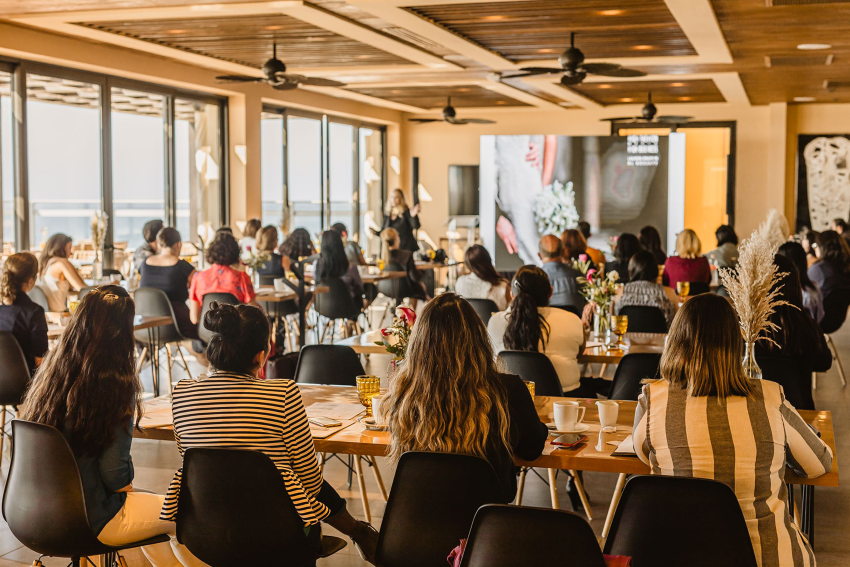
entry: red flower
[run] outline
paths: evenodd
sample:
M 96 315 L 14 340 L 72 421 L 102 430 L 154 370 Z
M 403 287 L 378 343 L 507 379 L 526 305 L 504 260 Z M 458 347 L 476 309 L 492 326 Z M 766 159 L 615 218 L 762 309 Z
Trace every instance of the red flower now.
M 413 326 L 416 319 L 416 315 L 414 311 L 407 307 L 397 307 L 397 316 L 401 318 L 407 326 Z
M 382 336 L 386 337 L 391 336 L 391 332 L 388 329 L 384 328 L 380 330 L 382 331 L 381 332 Z
M 251 250 L 251 246 L 246 246 L 246 251 L 250 252 Z

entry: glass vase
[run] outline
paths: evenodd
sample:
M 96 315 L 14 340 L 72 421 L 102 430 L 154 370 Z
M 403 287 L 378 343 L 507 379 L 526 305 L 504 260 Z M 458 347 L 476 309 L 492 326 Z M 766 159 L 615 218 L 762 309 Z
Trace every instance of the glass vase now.
M 745 345 L 745 351 L 742 363 L 743 369 L 746 376 L 751 379 L 762 379 L 762 371 L 755 358 L 755 342 L 747 342 Z
M 610 314 L 607 306 L 604 307 L 598 304 L 594 314 L 593 325 L 593 330 L 596 338 L 607 342 L 608 333 L 610 328 Z

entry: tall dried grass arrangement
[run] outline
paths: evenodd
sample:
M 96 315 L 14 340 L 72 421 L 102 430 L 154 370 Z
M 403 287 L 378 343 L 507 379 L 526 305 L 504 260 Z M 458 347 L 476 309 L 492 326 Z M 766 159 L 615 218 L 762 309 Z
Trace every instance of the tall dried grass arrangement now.
M 94 250 L 98 251 L 102 249 L 105 239 L 108 223 L 108 215 L 102 211 L 96 211 L 91 218 L 91 231 Z
M 771 209 L 768 213 L 766 220 L 759 226 L 758 232 L 770 243 L 778 247 L 787 241 L 791 233 L 788 221 L 785 216 L 775 209 Z
M 779 245 L 771 241 L 758 229 L 739 247 L 738 263 L 735 269 L 723 269 L 720 273 L 721 282 L 726 289 L 738 315 L 743 338 L 746 343 L 753 344 L 761 338 L 776 344 L 773 340 L 763 334 L 766 330 L 777 331 L 779 326 L 769 320 L 777 306 L 789 305 L 786 301 L 776 299 L 783 285 L 775 286 L 788 273 L 779 273 L 773 259 Z

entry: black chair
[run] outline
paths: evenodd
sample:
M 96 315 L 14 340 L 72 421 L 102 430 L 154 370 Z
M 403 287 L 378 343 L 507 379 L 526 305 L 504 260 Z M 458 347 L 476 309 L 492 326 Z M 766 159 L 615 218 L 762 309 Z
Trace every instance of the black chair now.
M 716 567 L 721 565 L 731 567 L 756 567 L 757 563 L 741 508 L 732 489 L 716 480 L 651 475 L 647 476 L 634 476 L 626 483 L 604 547 L 604 554 L 631 556 L 633 566 L 650 565 L 657 567 Z
M 476 512 L 460 567 L 525 567 L 529 566 L 604 567 L 605 562 L 594 533 L 587 521 L 573 513 L 561 510 L 499 505 L 484 505 Z
M 316 384 L 329 385 L 356 386 L 356 377 L 365 373 L 358 354 L 350 347 L 338 345 L 323 345 L 307 345 L 301 349 L 295 374 L 295 382 L 303 384 Z
M 401 304 L 405 299 L 418 294 L 414 292 L 413 287 L 406 273 L 407 271 L 405 267 L 395 262 L 388 262 L 385 267 L 385 272 L 405 272 L 405 277 L 380 280 L 376 284 L 377 292 L 390 299 L 377 326 L 381 326 L 387 314 L 392 309 L 394 312 L 395 307 Z
M 108 268 L 103 268 L 102 271 L 102 276 L 105 277 L 118 276 L 122 278 L 124 277 L 124 276 L 120 270 Z
M 176 523 L 178 541 L 183 544 L 199 559 L 212 567 L 240 567 L 273 563 L 285 567 L 314 567 L 317 558 L 330 556 L 345 547 L 346 542 L 339 538 L 326 536 L 322 538 L 322 550 L 319 554 L 311 547 L 304 531 L 304 523 L 291 500 L 280 472 L 267 455 L 257 451 L 217 448 L 190 448 L 185 452 Z
M 661 357 L 661 353 L 631 353 L 624 355 L 617 367 L 608 396 L 609 400 L 627 400 L 636 401 L 642 389 L 641 381 L 645 379 L 654 379 L 659 377 L 659 370 Z
M 846 386 L 846 379 L 843 367 L 837 350 L 831 338 L 831 334 L 839 330 L 844 323 L 847 317 L 848 308 L 850 308 L 850 287 L 846 286 L 842 286 L 832 290 L 824 299 L 824 316 L 820 322 L 820 326 L 825 335 L 826 340 L 836 362 L 839 375 L 842 385 L 842 387 Z M 813 388 L 816 388 L 816 373 L 813 377 Z
M 142 344 L 144 348 L 138 362 L 138 366 L 140 369 L 145 359 L 149 354 L 152 365 L 158 363 L 159 357 L 158 351 L 164 346 L 166 350 L 169 388 L 172 389 L 172 364 L 171 345 L 174 344 L 179 354 L 184 368 L 188 376 L 192 377 L 179 343 L 187 339 L 181 334 L 171 302 L 164 291 L 156 288 L 140 287 L 134 293 L 134 300 L 136 308 L 136 314 L 142 316 L 164 316 L 172 318 L 171 324 L 155 328 L 155 332 L 150 334 L 148 330 L 135 331 L 134 336 L 136 341 Z M 157 343 L 153 345 L 152 336 Z M 157 352 L 152 352 L 154 348 Z
M 781 385 L 786 399 L 798 410 L 815 410 L 812 393 L 811 384 L 812 375 L 801 367 L 798 361 L 791 358 L 779 356 L 767 356 L 759 354 L 756 358 L 756 362 L 761 369 L 763 379 L 772 381 Z
M 689 296 L 693 296 L 701 294 L 710 292 L 710 284 L 703 282 L 690 282 Z
M 8 406 L 12 406 L 17 414 L 17 407 L 22 401 L 29 384 L 31 374 L 23 352 L 14 336 L 9 331 L 0 331 L 0 367 L 4 368 L 0 379 L 0 456 L 2 456 L 6 432 L 6 426 L 8 411 Z
M 239 302 L 235 296 L 229 293 L 215 293 L 208 293 L 203 296 L 203 302 L 199 317 L 199 326 L 198 324 L 199 337 L 205 344 L 209 344 L 214 334 L 205 327 L 203 323 L 205 315 L 209 310 L 210 306 L 213 301 L 220 303 L 226 303 L 238 306 Z
M 660 308 L 651 306 L 624 306 L 619 311 L 619 315 L 628 316 L 628 332 L 643 333 L 667 333 L 667 325 L 665 316 Z
M 465 299 L 473 308 L 482 320 L 485 326 L 488 324 L 492 314 L 499 312 L 499 308 L 494 301 L 487 299 L 479 299 L 471 298 L 473 299 Z
M 315 294 L 313 306 L 318 314 L 328 319 L 320 334 L 318 324 L 316 328 L 317 342 L 322 343 L 329 327 L 331 332 L 331 343 L 333 343 L 335 325 L 337 320 L 343 320 L 356 322 L 360 314 L 360 310 L 355 303 L 348 285 L 340 277 L 326 277 L 321 280 L 318 285 L 328 287 L 328 292 Z
M 79 290 L 78 295 L 78 300 L 81 301 L 84 297 L 84 296 L 98 288 L 96 287 L 98 286 L 84 286 Z
M 485 504 L 507 503 L 497 476 L 488 461 L 475 456 L 445 453 L 407 452 L 400 458 L 383 520 L 377 548 L 377 564 L 387 567 L 431 567 L 444 564 L 447 556 L 469 533 L 476 511 Z
M 117 547 L 107 546 L 98 540 L 90 525 L 85 504 L 81 478 L 75 458 L 64 436 L 56 429 L 50 426 L 16 419 L 12 424 L 14 441 L 12 449 L 12 459 L 3 497 L 3 515 L 13 535 L 26 547 L 42 555 L 71 558 L 74 566 L 79 567 L 81 557 L 118 553 L 122 550 L 170 541 L 169 536 L 163 535 Z
M 43 308 L 45 312 L 50 312 L 49 303 L 47 297 L 43 290 L 38 286 L 34 286 L 27 294 L 32 301 Z
M 518 375 L 524 380 L 535 382 L 535 395 L 544 396 L 563 397 L 564 393 L 556 371 L 550 360 L 545 354 L 537 352 L 507 350 L 501 352 L 497 355 L 503 361 L 508 372 Z

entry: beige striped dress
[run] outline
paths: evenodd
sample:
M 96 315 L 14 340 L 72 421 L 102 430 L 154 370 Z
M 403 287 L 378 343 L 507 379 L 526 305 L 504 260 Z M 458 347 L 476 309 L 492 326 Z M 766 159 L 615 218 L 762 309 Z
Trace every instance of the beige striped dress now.
M 686 390 L 670 387 L 668 381 L 658 380 L 645 385 L 639 399 L 633 432 L 635 449 L 640 459 L 651 466 L 653 474 L 714 479 L 733 487 L 742 509 L 760 567 L 813 567 L 816 559 L 807 541 L 790 519 L 787 503 L 787 490 L 783 479 L 786 465 L 802 476 L 816 477 L 830 471 L 833 456 L 830 450 L 785 399 L 781 387 L 772 381 L 757 381 L 761 396 L 753 398 L 734 396 L 718 401 L 717 397 L 689 397 Z
M 180 454 L 189 448 L 202 447 L 234 448 L 260 451 L 269 456 L 283 477 L 287 491 L 306 526 L 313 525 L 328 516 L 330 510 L 316 498 L 323 481 L 300 392 L 295 382 L 288 380 L 261 380 L 249 375 L 216 372 L 196 379 L 183 379 L 175 387 L 173 393 L 174 432 Z M 175 521 L 178 507 L 182 469 L 176 472 L 167 492 L 161 515 L 162 520 Z

